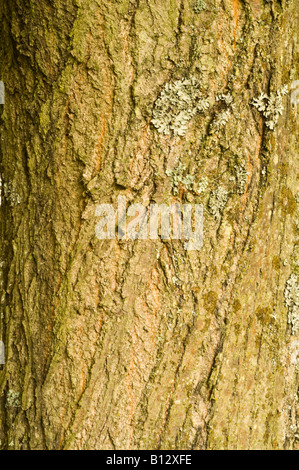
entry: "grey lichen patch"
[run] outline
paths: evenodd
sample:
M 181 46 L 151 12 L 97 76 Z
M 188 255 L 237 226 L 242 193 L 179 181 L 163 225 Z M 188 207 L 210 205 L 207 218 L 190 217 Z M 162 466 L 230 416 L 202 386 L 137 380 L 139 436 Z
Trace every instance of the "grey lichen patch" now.
M 170 177 L 172 181 L 172 190 L 174 195 L 176 195 L 178 192 L 178 188 L 183 176 L 182 176 L 185 169 L 185 166 L 181 164 L 181 161 L 178 166 L 175 168 L 171 170 L 172 169 L 167 169 L 166 171 L 166 175 Z
M 215 120 L 213 123 L 213 127 L 217 129 L 218 130 L 226 125 L 234 109 L 233 97 L 232 97 L 231 93 L 226 93 L 228 94 L 220 94 L 216 96 L 216 102 L 221 102 L 221 101 L 225 103 L 227 109 L 223 110 L 217 115 Z
M 205 112 L 210 106 L 208 99 L 202 96 L 200 89 L 200 83 L 195 77 L 191 76 L 192 77 L 178 80 L 173 83 L 167 83 L 161 93 L 155 104 L 152 121 L 151 121 L 160 134 L 169 135 L 172 133 L 177 136 L 184 136 L 186 132 L 189 121 L 198 113 Z
M 239 194 L 244 194 L 248 177 L 248 172 L 246 168 L 245 162 L 243 162 L 238 166 L 236 168 L 237 188 L 238 195 Z
M 219 129 L 225 126 L 229 120 L 229 118 L 231 114 L 230 110 L 227 110 L 220 112 L 213 124 L 216 129 Z
M 9 204 L 12 207 L 17 205 L 21 203 L 21 198 L 16 189 L 16 186 L 10 183 L 4 183 L 3 185 L 3 189 L 4 197 Z
M 205 192 L 208 187 L 208 183 L 209 185 L 207 178 L 203 177 L 199 182 L 197 186 L 197 191 L 196 191 L 198 195 L 200 195 Z
M 207 9 L 207 5 L 205 1 L 203 0 L 196 0 L 193 6 L 193 8 L 194 12 L 198 14 Z
M 216 190 L 212 191 L 209 200 L 208 205 L 208 209 L 211 215 L 216 219 L 218 219 L 223 211 L 226 205 L 228 198 L 228 194 L 225 188 L 219 186 Z
M 271 93 L 270 96 L 266 95 L 265 93 L 261 93 L 259 97 L 253 99 L 251 103 L 254 107 L 258 109 L 258 111 L 263 113 L 263 115 L 266 119 L 266 125 L 270 130 L 274 130 L 274 129 L 278 122 L 279 116 L 282 115 L 284 109 L 283 104 L 282 97 L 288 93 L 288 87 L 284 86 L 279 90 L 275 93 Z
M 286 287 L 284 293 L 285 300 L 285 304 L 288 308 L 288 322 L 291 326 L 293 336 L 298 331 L 299 327 L 299 280 L 297 274 L 292 274 L 286 283 Z
M 178 195 L 178 189 L 180 184 L 184 186 L 189 191 L 193 190 L 193 188 L 195 176 L 188 174 L 184 176 L 183 175 L 183 174 L 186 169 L 186 167 L 180 162 L 178 166 L 174 169 L 172 170 L 170 169 L 166 170 L 166 172 L 167 176 L 171 177 L 172 181 L 172 190 L 174 195 Z
M 216 101 L 223 101 L 228 106 L 233 106 L 233 98 L 230 92 L 226 94 L 221 94 L 216 96 Z
M 16 408 L 20 407 L 21 403 L 20 398 L 20 393 L 18 392 L 14 392 L 13 390 L 9 389 L 7 394 L 6 403 L 6 407 L 12 407 Z
M 194 187 L 194 182 L 195 176 L 190 174 L 187 174 L 182 180 L 182 184 L 190 191 L 192 191 Z

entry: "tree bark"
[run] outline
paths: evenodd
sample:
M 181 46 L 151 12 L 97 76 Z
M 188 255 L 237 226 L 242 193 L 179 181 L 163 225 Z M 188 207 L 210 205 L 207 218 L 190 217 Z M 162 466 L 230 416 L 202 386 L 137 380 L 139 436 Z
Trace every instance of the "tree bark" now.
M 299 271 L 298 124 L 296 93 L 290 86 L 299 79 L 298 42 L 298 4 L 296 0 L 232 0 L 197 2 L 190 0 L 7 0 L 0 5 L 1 31 L 0 78 L 5 84 L 5 104 L 1 106 L 1 165 L 2 187 L 1 224 L 1 339 L 5 345 L 6 361 L 0 372 L 0 449 L 299 449 L 298 397 L 299 345 L 296 320 Z M 204 217 L 204 241 L 200 251 L 186 251 L 181 240 L 98 240 L 95 234 L 97 204 L 116 204 L 118 196 L 126 196 L 128 203 L 203 203 Z M 162 133 L 152 121 L 165 85 L 192 78 L 196 79 L 210 109 L 192 116 L 181 135 Z M 173 173 L 180 162 L 194 183 L 191 188 L 181 179 L 174 189 Z M 287 84 L 290 92 L 281 97 L 283 110 L 270 109 L 270 100 Z M 260 112 L 252 101 L 263 93 L 268 109 Z M 274 115 L 279 118 L 272 130 L 269 123 Z

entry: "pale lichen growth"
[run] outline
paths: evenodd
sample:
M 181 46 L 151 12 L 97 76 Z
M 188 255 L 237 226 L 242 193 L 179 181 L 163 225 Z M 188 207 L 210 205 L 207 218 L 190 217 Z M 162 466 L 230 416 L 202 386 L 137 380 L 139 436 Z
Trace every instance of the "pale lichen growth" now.
M 182 184 L 190 191 L 192 191 L 194 187 L 194 182 L 195 176 L 193 175 L 187 174 L 186 176 L 182 178 Z
M 196 0 L 195 4 L 194 2 L 193 10 L 198 14 L 205 10 L 207 7 L 207 5 L 205 1 L 203 0 Z
M 224 101 L 227 106 L 233 105 L 233 98 L 231 94 L 229 93 L 225 94 L 221 94 L 216 96 L 216 101 Z
M 220 94 L 216 96 L 216 102 L 220 102 L 220 101 L 224 102 L 227 108 L 226 110 L 222 110 L 216 117 L 215 121 L 213 122 L 212 126 L 218 130 L 226 125 L 234 109 L 233 97 L 232 97 L 231 93 L 226 93 L 228 94 Z
M 167 83 L 161 93 L 155 104 L 152 121 L 151 121 L 160 134 L 170 135 L 172 131 L 174 135 L 183 136 L 186 132 L 188 122 L 198 113 L 206 111 L 209 107 L 209 101 L 201 95 L 199 82 L 195 77 L 191 77 L 176 81 L 173 83 Z
M 20 398 L 20 393 L 18 392 L 14 392 L 14 391 L 10 389 L 7 394 L 6 405 L 8 407 L 13 407 L 15 408 L 20 407 L 21 403 Z
M 217 117 L 214 123 L 214 126 L 217 128 L 215 129 L 220 129 L 220 128 L 225 126 L 229 120 L 230 114 L 231 116 L 230 110 L 224 110 L 226 111 L 222 111 Z
M 227 202 L 228 198 L 228 194 L 225 188 L 219 186 L 216 190 L 212 192 L 209 199 L 208 208 L 211 215 L 215 217 L 215 219 L 218 219 L 224 208 Z
M 284 86 L 279 90 L 275 93 L 271 93 L 270 96 L 266 95 L 265 93 L 261 93 L 258 98 L 253 98 L 251 104 L 258 109 L 258 111 L 263 113 L 263 115 L 266 119 L 266 125 L 270 130 L 274 130 L 274 129 L 278 122 L 279 116 L 282 115 L 284 109 L 282 99 L 282 97 L 288 93 L 288 87 Z
M 283 96 L 287 95 L 289 91 L 288 86 L 289 85 L 285 85 L 281 88 L 280 92 L 282 96 Z
M 298 278 L 296 274 L 292 274 L 286 283 L 286 287 L 284 293 L 285 300 L 285 304 L 288 308 L 288 322 L 292 328 L 292 334 L 294 334 L 298 331 L 299 327 L 299 282 Z
M 21 203 L 21 199 L 20 196 L 17 191 L 15 186 L 13 184 L 9 183 L 4 183 L 3 185 L 3 189 L 4 197 L 9 204 L 12 207 L 17 205 Z
M 246 186 L 248 176 L 248 172 L 246 168 L 245 162 L 242 162 L 240 165 L 235 168 L 236 173 L 237 185 L 237 190 L 238 194 L 244 194 Z
M 185 176 L 183 176 L 183 172 L 186 170 L 185 166 L 181 164 L 181 161 L 178 166 L 174 169 L 172 170 L 170 169 L 166 170 L 166 172 L 167 176 L 171 177 L 173 189 L 172 190 L 174 195 L 178 195 L 178 189 L 180 184 L 186 187 L 189 191 L 193 190 L 193 188 L 195 176 L 189 174 Z
M 172 181 L 172 185 L 173 187 L 172 191 L 175 196 L 178 192 L 178 188 L 183 176 L 182 176 L 185 169 L 185 166 L 181 164 L 181 161 L 178 166 L 175 168 L 171 170 L 172 169 L 167 169 L 166 171 L 166 175 L 170 177 Z
M 200 195 L 206 190 L 208 186 L 208 182 L 207 178 L 203 177 L 205 178 L 202 178 L 199 182 L 197 187 L 197 191 L 196 191 L 198 195 Z

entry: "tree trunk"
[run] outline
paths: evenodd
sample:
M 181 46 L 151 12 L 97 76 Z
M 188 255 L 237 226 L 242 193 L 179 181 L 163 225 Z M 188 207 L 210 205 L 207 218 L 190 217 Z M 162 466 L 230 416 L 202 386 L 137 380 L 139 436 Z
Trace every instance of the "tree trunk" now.
M 5 346 L 5 364 L 0 371 L 0 449 L 298 449 L 299 296 L 298 93 L 298 0 L 199 0 L 53 0 L 7 0 L 0 5 L 1 31 L 0 78 L 5 84 L 5 105 L 0 105 L 2 198 L 1 213 L 1 339 Z M 126 196 L 128 204 L 175 203 L 203 204 L 203 248 L 188 252 L 182 240 L 98 239 L 95 233 L 97 205 L 108 203 L 117 208 L 118 196 Z

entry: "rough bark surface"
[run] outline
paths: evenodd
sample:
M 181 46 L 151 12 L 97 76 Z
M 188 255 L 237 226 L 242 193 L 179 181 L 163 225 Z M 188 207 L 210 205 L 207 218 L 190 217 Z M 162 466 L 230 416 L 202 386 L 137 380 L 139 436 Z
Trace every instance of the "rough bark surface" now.
M 197 10 L 193 0 L 2 0 L 0 7 L 0 78 L 6 85 L 5 105 L 1 105 L 1 170 L 2 180 L 1 231 L 1 337 L 6 347 L 6 363 L 0 371 L 0 449 L 299 449 L 298 405 L 298 333 L 291 322 L 286 296 L 287 282 L 299 275 L 298 121 L 297 104 L 291 104 L 291 91 L 282 97 L 283 111 L 273 131 L 267 125 L 267 119 L 250 102 L 262 93 L 269 95 L 299 79 L 298 52 L 298 0 L 208 0 Z M 204 245 L 200 251 L 186 251 L 181 240 L 97 240 L 95 210 L 98 203 L 117 203 L 118 195 L 125 195 L 129 203 L 196 202 L 204 205 Z M 163 135 L 151 122 L 155 105 L 165 84 L 195 76 L 211 107 L 188 121 L 186 135 Z M 175 170 L 179 162 L 204 190 L 193 189 L 180 182 L 176 193 L 168 170 Z M 232 97 L 233 105 L 215 97 L 223 94 Z M 225 195 L 222 201 L 217 196 L 220 187 Z

